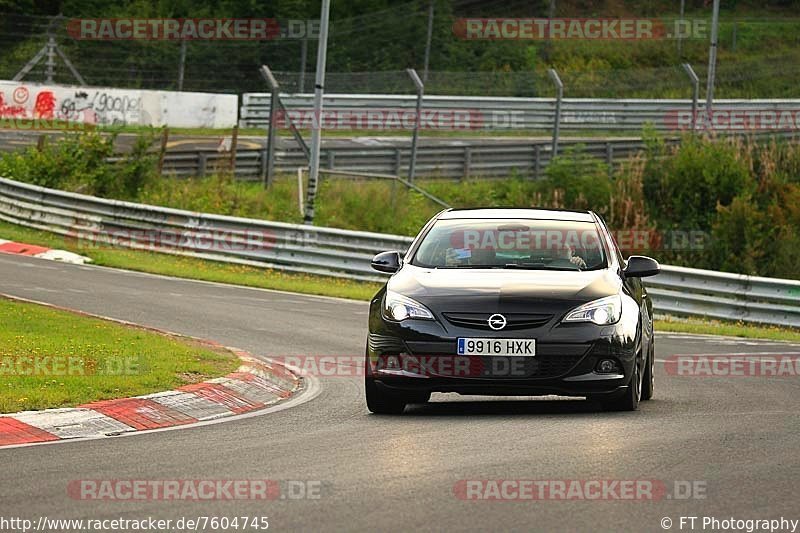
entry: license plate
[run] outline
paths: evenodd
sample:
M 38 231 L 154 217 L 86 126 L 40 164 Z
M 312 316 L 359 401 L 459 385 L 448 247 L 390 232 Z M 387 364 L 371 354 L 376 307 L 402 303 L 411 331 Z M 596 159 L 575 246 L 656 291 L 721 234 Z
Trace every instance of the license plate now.
M 535 356 L 535 339 L 509 339 L 487 338 L 458 338 L 457 345 L 457 355 L 492 356 Z

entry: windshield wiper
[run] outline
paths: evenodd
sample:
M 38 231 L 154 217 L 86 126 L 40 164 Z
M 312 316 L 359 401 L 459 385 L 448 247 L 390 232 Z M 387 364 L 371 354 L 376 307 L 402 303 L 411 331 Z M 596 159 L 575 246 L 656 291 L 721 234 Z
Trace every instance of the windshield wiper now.
M 563 267 L 557 267 L 540 264 L 528 264 L 508 263 L 503 266 L 503 268 L 510 269 L 542 270 L 565 271 L 580 271 L 581 269 L 576 266 L 575 268 Z

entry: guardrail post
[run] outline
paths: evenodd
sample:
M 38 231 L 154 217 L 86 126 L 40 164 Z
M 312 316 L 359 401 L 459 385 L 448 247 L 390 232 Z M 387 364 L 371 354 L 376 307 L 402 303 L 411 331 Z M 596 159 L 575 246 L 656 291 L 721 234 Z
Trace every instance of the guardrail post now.
M 684 70 L 690 78 L 693 86 L 692 107 L 692 114 L 691 125 L 692 133 L 694 134 L 696 130 L 697 112 L 699 93 L 699 77 L 698 77 L 689 63 L 683 63 L 682 66 Z
M 613 175 L 613 170 L 614 150 L 613 146 L 609 140 L 606 144 L 606 160 L 608 167 L 609 176 Z
M 548 74 L 556 86 L 557 93 L 556 100 L 556 104 L 554 116 L 554 120 L 552 146 L 552 152 L 551 159 L 557 157 L 560 126 L 561 107 L 563 96 L 563 84 L 556 70 L 552 68 L 548 70 Z
M 335 167 L 335 153 L 333 150 L 329 150 L 326 155 L 327 159 L 327 164 L 329 169 L 334 169 Z
M 399 176 L 400 172 L 402 163 L 402 153 L 400 148 L 395 148 L 394 174 Z
M 169 136 L 169 130 L 166 126 L 162 131 L 161 141 L 160 145 L 158 165 L 158 173 L 160 176 L 163 172 L 163 169 Z
M 237 123 L 232 130 L 231 146 L 230 161 L 230 166 L 231 174 L 235 177 L 236 169 L 236 161 L 238 141 L 238 133 L 239 127 Z
M 207 173 L 207 169 L 208 155 L 203 152 L 198 152 L 198 177 L 205 177 Z
M 259 152 L 260 166 L 260 175 L 262 179 L 267 175 L 268 167 L 268 150 L 264 149 Z
M 464 178 L 469 178 L 471 173 L 471 169 L 472 155 L 471 147 L 468 145 L 464 147 Z
M 534 147 L 534 176 L 537 180 L 540 176 L 541 168 L 541 145 L 537 144 Z
M 274 170 L 274 157 L 279 103 L 279 86 L 268 66 L 262 65 L 260 72 L 269 85 L 271 94 L 266 153 L 267 166 L 262 165 L 262 178 L 265 188 L 269 187 L 272 181 Z
M 298 201 L 299 213 L 302 217 L 304 213 L 304 207 L 303 196 L 304 192 L 303 179 L 303 167 L 298 167 L 297 172 Z
M 424 84 L 413 68 L 410 68 L 405 70 L 411 78 L 416 88 L 417 93 L 416 108 L 416 116 L 412 140 L 409 168 L 409 181 L 413 181 L 415 177 L 416 167 L 416 161 L 418 141 L 421 119 L 422 103 L 424 92 Z

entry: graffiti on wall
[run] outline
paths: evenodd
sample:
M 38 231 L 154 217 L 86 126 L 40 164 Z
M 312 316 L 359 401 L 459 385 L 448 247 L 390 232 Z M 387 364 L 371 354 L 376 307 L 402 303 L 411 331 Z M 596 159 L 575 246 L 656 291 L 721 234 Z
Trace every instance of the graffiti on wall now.
M 56 87 L 39 87 L 20 85 L 14 87 L 4 83 L 0 85 L 0 119 L 60 120 L 70 122 L 78 122 L 99 125 L 116 125 L 139 124 L 142 116 L 142 98 L 137 91 Z
M 115 94 L 102 90 L 88 90 L 83 89 L 75 91 L 72 95 L 62 99 L 59 111 L 60 116 L 68 120 L 78 120 L 81 116 L 94 115 L 97 124 L 106 125 L 122 125 L 134 123 L 139 123 L 141 108 L 141 97 L 124 94 Z

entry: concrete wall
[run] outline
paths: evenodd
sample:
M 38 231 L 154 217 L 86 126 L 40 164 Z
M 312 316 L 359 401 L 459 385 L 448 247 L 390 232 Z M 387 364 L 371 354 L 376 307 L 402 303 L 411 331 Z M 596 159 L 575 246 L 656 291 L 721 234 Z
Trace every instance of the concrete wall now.
M 237 121 L 238 95 L 203 93 L 45 85 L 24 82 L 0 81 L 0 120 L 27 119 L 63 120 L 104 125 L 125 125 L 226 128 L 234 126 Z

